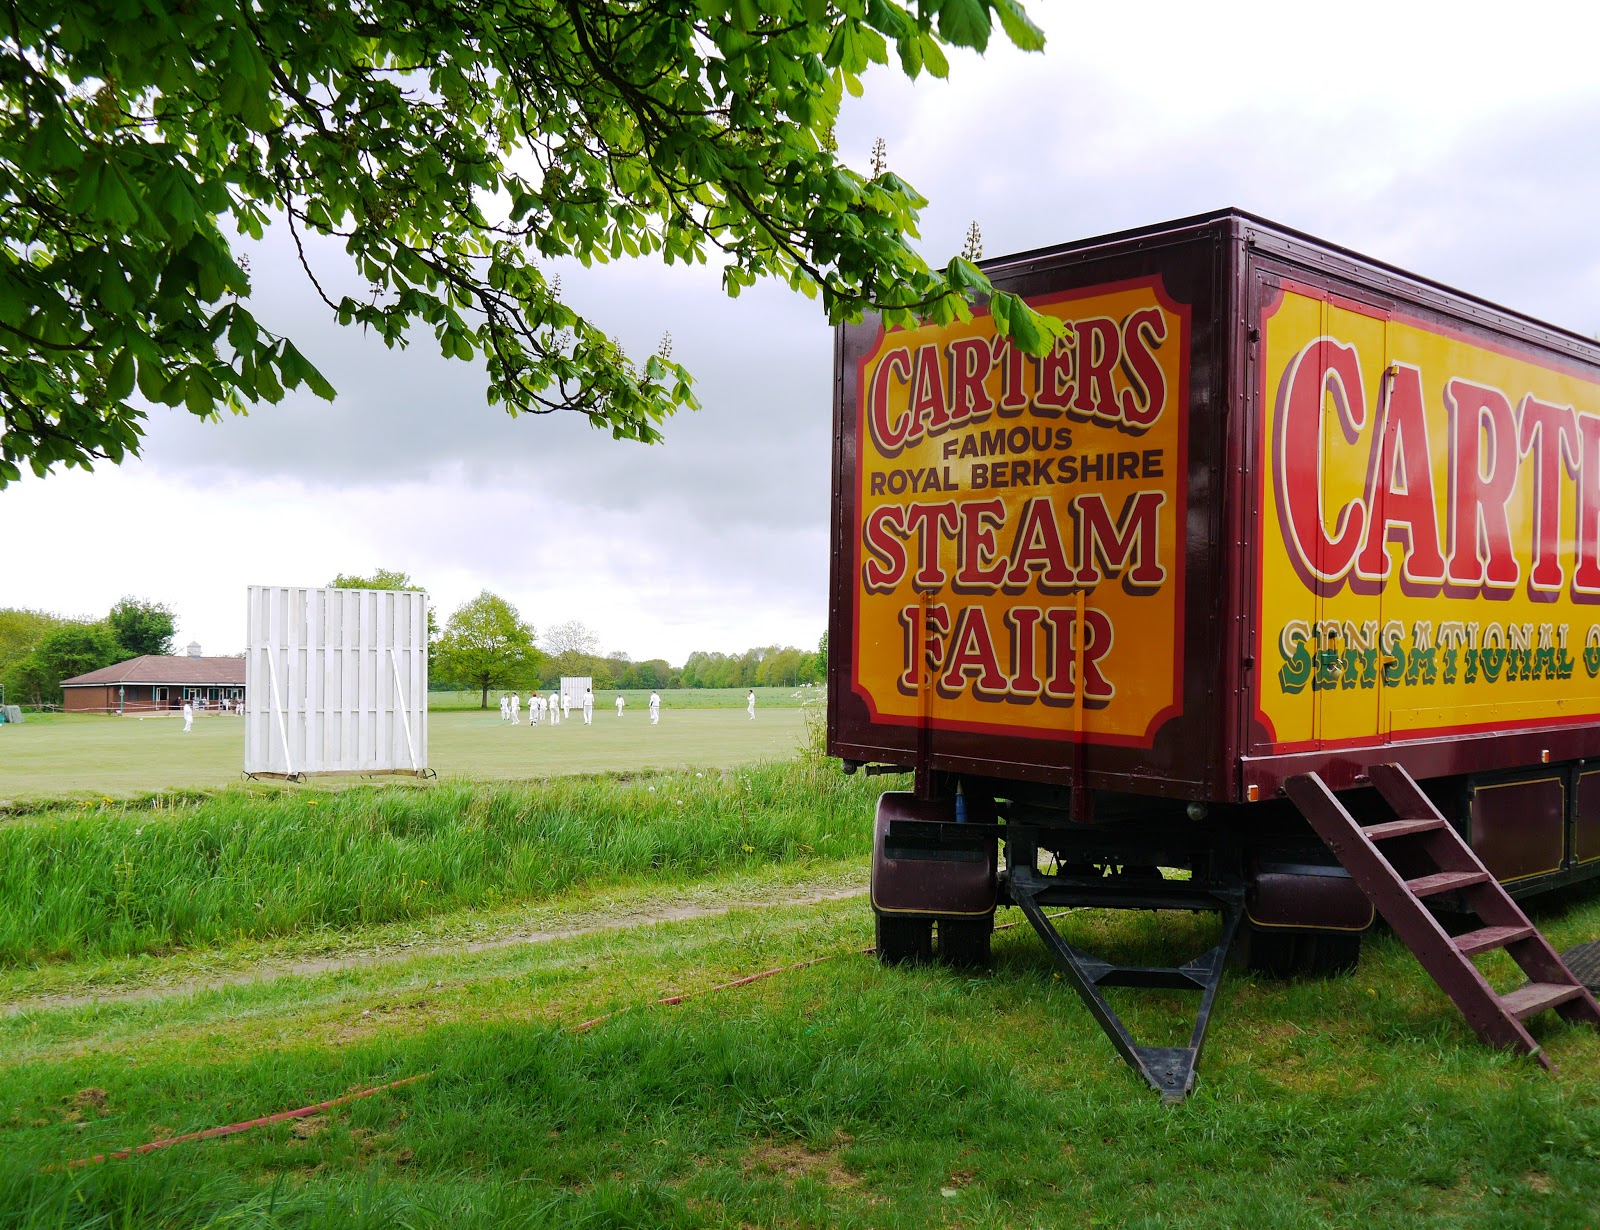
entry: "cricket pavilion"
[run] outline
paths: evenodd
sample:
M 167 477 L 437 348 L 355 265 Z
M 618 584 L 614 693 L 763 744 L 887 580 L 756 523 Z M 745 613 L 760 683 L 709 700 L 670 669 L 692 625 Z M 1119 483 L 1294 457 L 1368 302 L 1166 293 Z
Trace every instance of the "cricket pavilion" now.
M 199 644 L 191 644 L 184 655 L 145 655 L 61 681 L 65 711 L 72 712 L 123 713 L 160 711 L 180 708 L 187 700 L 198 707 L 219 708 L 227 700 L 230 709 L 242 706 L 245 696 L 245 659 L 241 656 L 202 657 Z

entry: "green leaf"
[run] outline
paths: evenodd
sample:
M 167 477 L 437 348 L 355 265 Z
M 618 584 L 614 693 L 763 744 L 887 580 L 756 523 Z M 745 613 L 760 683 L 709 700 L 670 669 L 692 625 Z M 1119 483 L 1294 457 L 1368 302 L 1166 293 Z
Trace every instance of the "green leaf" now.
M 141 394 L 152 403 L 163 404 L 165 400 L 165 391 L 169 379 L 163 364 L 158 359 L 141 357 L 138 363 L 137 385 Z
M 1046 41 L 1043 31 L 1029 18 L 1018 0 L 991 0 L 994 10 L 998 15 L 1007 37 L 1020 49 L 1026 51 L 1043 51 Z
M 951 259 L 946 268 L 946 275 L 952 285 L 959 290 L 973 294 L 987 293 L 991 288 L 989 280 L 977 266 L 963 257 L 957 256 Z
M 193 372 L 186 383 L 183 398 L 186 407 L 190 413 L 203 417 L 207 417 L 214 413 L 216 403 L 198 376 L 198 372 Z
M 235 303 L 230 306 L 230 316 L 227 333 L 229 342 L 236 352 L 243 354 L 253 351 L 259 334 L 259 328 L 253 317 L 242 305 Z
M 939 12 L 939 31 L 944 40 L 954 45 L 968 47 L 983 52 L 986 48 L 991 28 L 989 12 L 983 0 L 944 0 Z
M 134 358 L 130 350 L 125 348 L 118 355 L 112 365 L 106 381 L 108 395 L 119 402 L 129 396 L 135 387 L 136 373 Z
M 749 33 L 759 28 L 761 12 L 758 4 L 753 0 L 733 0 L 732 10 L 736 28 L 745 33 Z

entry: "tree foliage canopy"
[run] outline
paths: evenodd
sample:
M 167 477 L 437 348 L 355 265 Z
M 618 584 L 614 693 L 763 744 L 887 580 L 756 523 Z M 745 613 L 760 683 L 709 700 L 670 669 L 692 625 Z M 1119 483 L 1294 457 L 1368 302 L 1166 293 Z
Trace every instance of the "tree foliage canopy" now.
M 328 583 L 331 588 L 379 590 L 424 591 L 425 587 L 413 581 L 409 574 L 402 571 L 378 568 L 369 576 L 339 573 Z
M 911 247 L 922 198 L 891 172 L 864 176 L 841 163 L 831 136 L 841 100 L 873 62 L 944 77 L 947 46 L 985 49 L 998 23 L 1014 44 L 1037 50 L 1043 37 L 1013 0 L 642 0 L 61 0 L 8 6 L 0 20 L 0 487 L 21 473 L 137 454 L 147 405 L 180 406 L 201 417 L 273 401 L 300 385 L 328 399 L 335 391 L 288 338 L 271 332 L 249 311 L 250 275 L 237 244 L 283 222 L 330 311 L 397 346 L 428 330 L 446 358 L 485 360 L 489 398 L 514 413 L 574 410 L 619 437 L 653 442 L 666 415 L 694 403 L 687 371 L 662 354 L 635 365 L 603 330 L 565 305 L 537 262 L 562 257 L 587 263 L 654 253 L 670 263 L 718 260 L 729 295 L 769 275 L 821 300 L 832 322 L 877 309 L 891 322 L 964 316 L 968 298 L 992 289 L 976 267 L 959 257 L 935 271 Z M 326 292 L 304 239 L 333 236 L 370 287 L 362 296 Z M 996 323 L 1034 353 L 1048 345 L 1051 326 L 1006 294 L 992 299 Z
M 485 590 L 479 596 L 464 604 L 451 615 L 438 643 L 437 661 L 439 673 L 449 681 L 473 686 L 481 691 L 481 707 L 487 708 L 487 694 L 491 688 L 519 687 L 538 678 L 539 657 L 533 628 L 522 621 L 514 605 Z
M 6 673 L 5 683 L 8 699 L 14 703 L 55 703 L 61 701 L 61 680 L 112 665 L 128 656 L 107 623 L 64 622 L 48 630 L 28 654 L 14 663 Z
M 121 647 L 123 658 L 172 654 L 176 615 L 167 605 L 125 595 L 112 607 L 105 621 Z

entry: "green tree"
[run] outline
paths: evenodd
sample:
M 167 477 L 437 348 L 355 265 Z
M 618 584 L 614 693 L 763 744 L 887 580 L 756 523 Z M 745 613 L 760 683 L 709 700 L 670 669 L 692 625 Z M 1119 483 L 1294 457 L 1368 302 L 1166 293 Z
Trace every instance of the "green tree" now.
M 62 680 L 115 664 L 126 656 L 114 633 L 106 623 L 73 623 L 62 624 L 50 630 L 30 653 L 11 667 L 5 679 L 8 700 L 35 704 L 60 703 Z
M 548 658 L 550 671 L 556 676 L 592 676 L 597 687 L 611 687 L 615 672 L 599 655 L 600 636 L 580 621 L 574 620 L 548 627 L 541 641 L 541 647 Z
M 10 668 L 29 654 L 49 631 L 69 621 L 48 612 L 16 608 L 0 608 L 0 680 L 4 678 Z
M 1015 0 L 684 0 L 572 0 L 487 7 L 458 0 L 415 4 L 384 0 L 61 0 L 6 5 L 0 47 L 0 487 L 20 475 L 138 453 L 147 404 L 181 406 L 202 418 L 276 400 L 301 385 L 330 400 L 335 391 L 288 338 L 265 328 L 250 311 L 251 278 L 234 236 L 259 239 L 271 224 L 286 225 L 313 285 L 341 324 L 362 326 L 395 347 L 427 329 L 446 358 L 485 360 L 489 400 L 515 412 L 575 411 L 619 438 L 656 441 L 664 417 L 694 402 L 686 369 L 660 353 L 636 367 L 612 338 L 561 301 L 537 261 L 657 255 L 669 263 L 718 261 L 730 296 L 770 275 L 821 301 L 831 322 L 879 309 L 889 324 L 966 318 L 969 298 L 992 290 L 983 273 L 959 256 L 936 272 L 911 247 L 923 198 L 890 171 L 865 176 L 842 164 L 832 133 L 844 93 L 860 94 L 862 72 L 895 56 L 904 74 L 947 75 L 946 47 L 986 48 L 996 20 L 1014 44 L 1039 50 L 1044 39 Z M 307 233 L 339 241 L 369 292 L 333 297 L 308 261 Z M 990 300 L 997 327 L 1039 354 L 1060 330 L 1003 292 Z
M 122 648 L 124 659 L 146 655 L 166 655 L 172 653 L 175 630 L 175 614 L 167 605 L 129 596 L 125 596 L 110 609 L 105 622 Z
M 438 644 L 438 669 L 450 680 L 481 689 L 481 708 L 486 708 L 490 688 L 520 687 L 538 680 L 539 657 L 533 628 L 522 621 L 514 605 L 486 590 L 456 610 L 448 621 Z
M 425 587 L 413 581 L 407 572 L 378 568 L 369 576 L 341 573 L 328 583 L 331 588 L 381 590 L 423 591 Z

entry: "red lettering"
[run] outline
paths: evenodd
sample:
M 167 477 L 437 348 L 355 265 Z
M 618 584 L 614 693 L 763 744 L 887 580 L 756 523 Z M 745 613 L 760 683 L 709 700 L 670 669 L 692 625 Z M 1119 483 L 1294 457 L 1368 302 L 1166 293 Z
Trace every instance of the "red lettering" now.
M 919 535 L 919 568 L 913 579 L 915 585 L 920 589 L 935 590 L 944 587 L 948 578 L 941 562 L 941 545 L 945 529 L 953 537 L 958 529 L 957 506 L 953 501 L 936 504 L 914 503 L 906 507 L 904 517 L 905 532 L 908 540 L 913 533 Z
M 1084 586 L 1094 585 L 1103 579 L 1096 562 L 1112 577 L 1123 574 L 1127 585 L 1144 589 L 1159 587 L 1167 577 L 1158 557 L 1158 513 L 1167 495 L 1160 491 L 1141 491 L 1128 496 L 1117 520 L 1113 522 L 1103 496 L 1097 493 L 1074 497 L 1071 507 L 1077 530 L 1077 582 Z
M 951 421 L 945 393 L 942 362 L 936 345 L 929 343 L 918 348 L 911 383 L 910 415 L 916 425 L 910 435 L 919 440 L 924 433 L 937 434 L 946 429 Z
M 926 673 L 937 670 L 944 651 L 943 634 L 949 631 L 948 609 L 942 605 L 908 605 L 899 611 L 899 619 L 903 632 L 903 655 L 904 669 L 897 682 L 898 689 L 904 694 L 913 696 L 918 693 Z
M 1511 541 L 1507 504 L 1515 487 L 1519 462 L 1516 421 L 1506 396 L 1498 390 L 1457 378 L 1449 381 L 1444 392 L 1450 420 L 1450 447 L 1449 556 L 1446 575 L 1451 583 L 1464 586 L 1515 587 L 1521 572 Z
M 1381 390 L 1372 464 L 1369 470 L 1365 499 L 1369 512 L 1367 534 L 1356 568 L 1361 577 L 1381 581 L 1387 579 L 1392 568 L 1387 545 L 1392 539 L 1405 544 L 1403 574 L 1408 581 L 1439 584 L 1444 580 L 1445 562 L 1440 547 L 1435 494 L 1420 371 L 1414 366 L 1395 364 Z
M 883 457 L 894 457 L 902 450 L 915 424 L 915 417 L 908 412 L 901 415 L 897 421 L 891 421 L 888 403 L 890 378 L 897 371 L 902 382 L 909 382 L 911 374 L 911 359 L 908 351 L 902 347 L 887 352 L 880 360 L 873 374 L 869 396 L 869 424 L 871 435 Z
M 1568 475 L 1577 478 L 1580 447 L 1576 414 L 1573 408 L 1544 404 L 1528 394 L 1520 405 L 1518 443 L 1521 456 L 1533 455 L 1533 560 L 1528 583 L 1533 590 L 1559 593 L 1565 581 L 1561 559 L 1561 496 L 1563 463 Z
M 977 606 L 967 606 L 959 612 L 951 639 L 951 651 L 940 681 L 940 691 L 947 695 L 956 694 L 963 688 L 969 675 L 974 678 L 974 693 L 996 696 L 1003 695 L 1006 689 L 1006 679 L 999 666 L 984 610 Z
M 1579 413 L 1577 420 L 1580 459 L 1577 506 L 1576 558 L 1573 585 L 1575 593 L 1600 594 L 1600 416 Z
M 863 565 L 862 577 L 864 587 L 871 592 L 886 592 L 892 590 L 904 577 L 907 565 L 907 557 L 902 536 L 905 530 L 897 506 L 886 506 L 875 509 L 865 518 L 862 531 L 863 546 L 873 555 Z
M 1050 499 L 1044 496 L 1035 496 L 1024 505 L 1008 561 L 1006 580 L 1008 587 L 1024 587 L 1029 583 L 1032 572 L 1039 571 L 1038 584 L 1041 591 L 1066 590 L 1074 584 L 1074 574 L 1068 563 Z
M 1073 364 L 1072 343 L 1066 335 L 1055 342 L 1049 354 L 1037 360 L 1038 366 L 1038 389 L 1033 401 L 1035 413 L 1043 417 L 1054 418 L 1070 407 L 1074 390 L 1072 375 Z
M 1101 317 L 1074 322 L 1077 357 L 1077 384 L 1074 408 L 1080 414 L 1114 420 L 1117 416 L 1117 404 L 1112 375 L 1112 371 L 1119 361 L 1119 334 L 1115 322 Z
M 950 374 L 949 383 L 951 401 L 952 423 L 957 424 L 987 419 L 993 407 L 993 401 L 985 385 L 991 366 L 991 353 L 989 344 L 983 337 L 953 341 L 949 347 Z
M 1035 648 L 1036 630 L 1043 613 L 1038 608 L 1024 607 L 1011 607 L 1005 613 L 1004 618 L 1011 631 L 1010 694 L 1022 696 L 1036 696 L 1041 692 L 1042 684 L 1037 672 Z
M 996 498 L 984 501 L 966 501 L 959 505 L 960 529 L 958 537 L 958 564 L 954 585 L 959 592 L 992 591 L 1000 586 L 1006 573 L 1006 561 L 996 559 L 996 528 L 1004 524 L 1005 502 Z
M 1337 582 L 1349 571 L 1361 544 L 1367 511 L 1358 497 L 1339 510 L 1333 537 L 1329 538 L 1321 499 L 1325 400 L 1332 399 L 1345 440 L 1353 445 L 1368 421 L 1357 349 L 1324 337 L 1307 344 L 1292 361 L 1286 374 L 1276 443 L 1278 490 L 1288 545 L 1305 570 L 1322 581 Z
M 1015 417 L 1028 407 L 1030 400 L 1030 387 L 1027 381 L 1025 363 L 1026 355 L 1007 339 L 996 338 L 994 345 L 993 364 L 1002 368 L 1002 394 L 998 409 L 1003 417 Z
M 1167 338 L 1165 314 L 1156 308 L 1146 308 L 1131 314 L 1122 326 L 1122 371 L 1130 387 L 1120 395 L 1120 414 L 1123 422 L 1134 428 L 1147 428 L 1157 420 L 1163 411 L 1166 393 L 1164 376 L 1154 352 Z
M 1045 611 L 1046 640 L 1050 674 L 1044 690 L 1048 699 L 1070 703 L 1076 695 L 1075 674 L 1077 612 L 1070 607 Z M 1087 633 L 1083 649 L 1084 699 L 1086 706 L 1103 705 L 1115 695 L 1115 689 L 1100 670 L 1099 663 L 1110 651 L 1113 641 L 1113 629 L 1110 619 L 1101 611 L 1085 608 L 1084 623 Z

